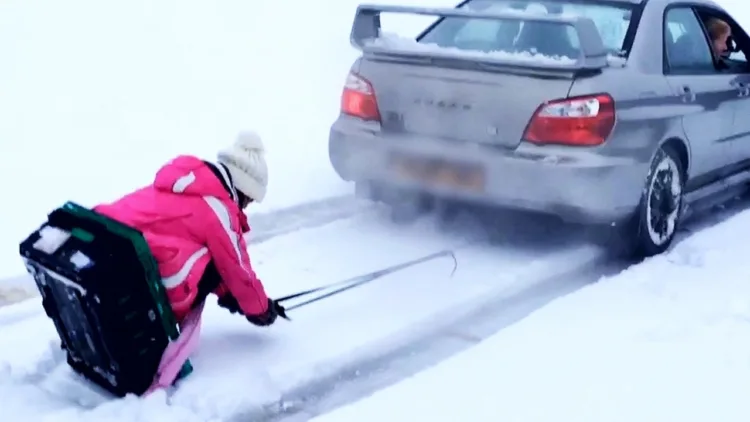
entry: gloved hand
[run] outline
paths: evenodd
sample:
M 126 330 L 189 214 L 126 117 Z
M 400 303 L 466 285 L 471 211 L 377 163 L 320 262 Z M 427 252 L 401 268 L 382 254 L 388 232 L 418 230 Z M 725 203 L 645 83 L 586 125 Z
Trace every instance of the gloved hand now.
M 225 294 L 225 295 L 218 298 L 217 304 L 221 307 L 226 309 L 233 314 L 238 313 L 242 314 L 241 309 L 236 299 L 233 295 L 229 294 Z
M 268 307 L 265 313 L 258 315 L 250 315 L 245 318 L 251 323 L 257 326 L 269 326 L 273 324 L 279 316 L 286 318 L 285 308 L 275 301 L 269 298 L 268 301 Z
M 269 298 L 267 311 L 263 314 L 259 315 L 246 316 L 249 322 L 259 326 L 267 326 L 273 324 L 278 316 L 288 319 L 285 312 L 285 308 L 279 303 Z M 227 294 L 218 298 L 217 302 L 219 306 L 227 310 L 233 314 L 238 313 L 244 316 L 244 315 L 236 299 L 232 294 Z

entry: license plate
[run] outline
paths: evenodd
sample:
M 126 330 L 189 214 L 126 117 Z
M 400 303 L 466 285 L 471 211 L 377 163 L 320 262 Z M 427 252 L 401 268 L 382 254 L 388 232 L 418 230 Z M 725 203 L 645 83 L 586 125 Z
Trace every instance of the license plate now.
M 475 164 L 452 162 L 446 160 L 410 157 L 399 155 L 393 155 L 390 159 L 390 165 L 392 170 L 401 177 L 428 185 L 471 191 L 482 191 L 485 186 L 485 176 L 484 169 L 480 166 Z

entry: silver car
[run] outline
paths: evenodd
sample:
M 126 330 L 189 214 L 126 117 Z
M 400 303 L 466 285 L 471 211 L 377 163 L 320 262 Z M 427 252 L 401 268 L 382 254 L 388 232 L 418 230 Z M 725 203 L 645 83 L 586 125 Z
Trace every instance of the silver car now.
M 363 53 L 352 66 L 342 93 L 341 113 L 330 129 L 329 152 L 332 165 L 342 179 L 356 182 L 357 191 L 394 205 L 406 192 L 420 198 L 445 198 L 557 215 L 568 222 L 611 226 L 627 240 L 628 251 L 644 257 L 660 253 L 670 246 L 679 222 L 690 211 L 718 202 L 746 187 L 750 159 L 750 68 L 745 58 L 750 52 L 750 38 L 725 10 L 708 0 L 651 0 L 467 0 L 452 9 L 362 5 L 357 9 L 350 40 Z M 415 38 L 399 38 L 381 30 L 381 13 L 402 13 L 433 16 L 435 21 Z M 722 22 L 731 31 L 718 34 Z

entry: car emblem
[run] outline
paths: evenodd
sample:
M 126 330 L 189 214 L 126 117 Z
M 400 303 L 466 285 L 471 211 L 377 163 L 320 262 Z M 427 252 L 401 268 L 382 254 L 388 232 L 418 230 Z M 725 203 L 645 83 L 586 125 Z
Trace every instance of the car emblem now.
M 487 134 L 491 136 L 495 136 L 498 135 L 499 131 L 497 127 L 491 126 L 490 125 L 487 129 Z
M 462 110 L 466 111 L 471 110 L 472 106 L 468 104 L 450 100 L 437 100 L 425 98 L 417 98 L 414 100 L 414 104 L 423 106 L 432 107 L 445 110 Z

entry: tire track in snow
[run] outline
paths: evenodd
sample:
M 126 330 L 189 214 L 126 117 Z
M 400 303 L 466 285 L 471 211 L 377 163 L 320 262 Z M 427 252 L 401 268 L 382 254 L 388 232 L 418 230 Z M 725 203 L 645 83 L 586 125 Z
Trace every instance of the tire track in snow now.
M 404 377 L 405 369 L 418 370 L 478 341 L 484 333 L 454 330 L 454 327 L 479 325 L 479 310 L 506 308 L 500 301 L 504 301 L 509 306 L 517 301 L 523 303 L 526 294 L 537 297 L 544 288 L 528 289 L 539 284 L 548 287 L 569 286 L 562 281 L 587 269 L 598 267 L 607 260 L 596 247 L 585 244 L 585 233 L 574 227 L 562 225 L 557 220 L 537 217 L 526 214 L 493 210 L 483 215 L 481 209 L 479 215 L 471 213 L 474 218 L 446 223 L 431 215 L 415 226 L 431 226 L 437 223 L 439 230 L 423 238 L 429 244 L 440 238 L 435 248 L 444 249 L 452 247 L 459 260 L 458 276 L 451 287 L 442 280 L 432 280 L 445 291 L 424 291 L 415 307 L 414 315 L 408 317 L 397 331 L 375 330 L 370 340 L 358 342 L 343 361 L 334 361 L 332 357 L 325 361 L 315 361 L 315 377 L 292 376 L 302 381 L 290 382 L 282 377 L 274 380 L 273 388 L 280 394 L 273 400 L 231 416 L 232 421 L 257 420 L 308 420 L 310 415 L 324 412 L 340 404 L 335 400 L 352 400 L 381 388 L 371 381 L 374 377 L 384 377 L 392 382 Z M 393 242 L 419 242 L 423 240 L 403 238 L 422 231 L 413 227 L 395 228 L 387 220 L 385 208 L 378 207 L 373 219 L 383 221 L 385 233 L 395 231 Z M 367 294 L 382 301 L 385 288 L 374 285 Z M 428 288 L 430 275 L 418 275 L 421 279 L 411 280 L 417 284 Z M 352 239 L 359 238 L 363 235 L 356 226 L 352 226 Z M 388 243 L 375 242 L 371 248 L 388 247 Z M 404 359 L 410 364 L 394 367 Z M 556 290 L 549 300 L 562 294 Z M 274 367 L 268 370 L 283 374 Z
M 251 215 L 249 217 L 253 230 L 248 237 L 249 244 L 257 244 L 279 236 L 285 235 L 296 231 L 321 226 L 342 219 L 351 217 L 355 215 L 375 208 L 374 204 L 369 201 L 358 199 L 351 195 L 345 195 L 308 203 L 263 214 Z
M 0 307 L 15 303 L 25 299 L 29 297 L 29 291 L 25 287 L 19 286 L 11 286 L 0 289 Z
M 343 195 L 344 196 L 331 197 L 269 212 L 249 215 L 252 231 L 246 238 L 250 244 L 258 244 L 279 236 L 287 235 L 296 231 L 321 226 L 342 219 L 347 218 L 374 208 L 374 204 L 368 201 L 358 199 L 351 195 Z M 34 297 L 39 295 L 33 280 L 25 274 L 0 280 L 0 308 Z M 0 313 L 0 327 L 8 322 L 10 318 Z
M 515 295 L 489 298 L 478 306 L 474 311 L 446 324 L 441 324 L 415 336 L 410 343 L 374 359 L 353 365 L 334 377 L 322 379 L 284 398 L 275 411 L 269 408 L 259 420 L 266 422 L 297 422 L 306 421 L 363 398 L 431 367 L 479 343 L 488 337 L 514 324 L 557 298 L 564 296 L 595 282 L 603 276 L 616 273 L 622 269 L 622 265 L 601 259 L 588 263 L 584 266 L 562 274 L 556 274 Z M 233 421 L 249 420 L 244 417 L 237 417 Z
M 603 254 L 579 266 L 573 265 L 563 271 L 553 272 L 543 279 L 512 294 L 500 291 L 494 293 L 485 298 L 472 309 L 462 314 L 448 315 L 448 321 L 408 333 L 412 338 L 385 353 L 352 363 L 334 375 L 316 380 L 286 395 L 275 406 L 267 406 L 261 413 L 238 415 L 231 421 L 258 420 L 266 422 L 300 422 L 309 420 L 342 406 L 366 397 L 377 391 L 411 376 L 477 344 L 492 335 L 511 326 L 554 300 L 597 282 L 604 277 L 616 274 L 633 265 L 638 265 L 638 261 L 613 259 Z M 735 214 L 750 209 L 750 198 L 741 197 L 727 204 L 699 214 L 686 221 L 676 240 L 676 244 L 698 231 L 720 223 Z
M 474 303 L 475 307 L 462 312 L 450 310 L 440 318 L 435 318 L 435 325 L 410 328 L 390 342 L 393 347 L 383 353 L 371 353 L 368 357 L 349 364 L 336 374 L 318 379 L 287 394 L 277 403 L 253 414 L 237 415 L 230 420 L 236 422 L 250 420 L 269 422 L 289 422 L 306 421 L 344 405 L 355 401 L 428 368 L 478 343 L 494 333 L 515 323 L 558 297 L 571 293 L 596 281 L 607 271 L 618 271 L 622 266 L 611 264 L 603 255 L 538 280 L 529 280 L 532 286 L 513 293 L 501 289 Z

